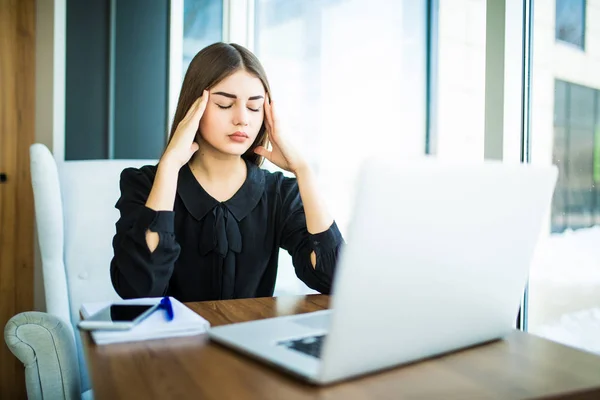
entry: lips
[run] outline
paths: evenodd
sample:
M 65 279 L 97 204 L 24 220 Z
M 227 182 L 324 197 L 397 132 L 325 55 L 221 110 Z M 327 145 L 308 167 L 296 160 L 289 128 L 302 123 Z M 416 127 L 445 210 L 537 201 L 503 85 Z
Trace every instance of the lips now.
M 241 131 L 238 131 L 228 136 L 231 141 L 237 143 L 246 143 L 249 137 L 246 133 Z

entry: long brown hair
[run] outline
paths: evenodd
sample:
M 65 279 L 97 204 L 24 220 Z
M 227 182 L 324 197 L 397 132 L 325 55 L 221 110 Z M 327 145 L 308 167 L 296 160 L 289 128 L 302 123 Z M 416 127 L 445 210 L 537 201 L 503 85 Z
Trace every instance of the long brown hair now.
M 178 125 L 196 99 L 201 96 L 204 90 L 212 87 L 224 79 L 241 69 L 246 71 L 260 79 L 270 99 L 270 87 L 264 70 L 258 58 L 251 52 L 242 46 L 233 43 L 229 44 L 221 42 L 217 42 L 206 47 L 196 54 L 189 66 L 185 75 L 169 137 L 169 143 Z M 242 158 L 260 167 L 264 159 L 253 151 L 257 146 L 261 145 L 266 147 L 268 143 L 268 137 L 264 121 L 255 140 L 255 141 Z

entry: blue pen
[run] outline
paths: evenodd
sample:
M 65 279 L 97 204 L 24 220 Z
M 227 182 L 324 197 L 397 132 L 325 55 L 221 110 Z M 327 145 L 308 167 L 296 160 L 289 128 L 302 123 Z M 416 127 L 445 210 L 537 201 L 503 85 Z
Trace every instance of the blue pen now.
M 169 297 L 167 296 L 166 296 L 161 299 L 159 308 L 161 308 L 165 309 L 166 313 L 166 317 L 167 321 L 172 321 L 174 317 L 174 313 L 173 311 L 172 304 Z

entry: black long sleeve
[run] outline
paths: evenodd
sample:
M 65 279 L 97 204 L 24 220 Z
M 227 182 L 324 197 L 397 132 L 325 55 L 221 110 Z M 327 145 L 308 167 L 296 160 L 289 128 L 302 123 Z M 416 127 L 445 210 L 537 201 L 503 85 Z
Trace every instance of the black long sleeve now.
M 116 224 L 116 234 L 113 240 L 114 256 L 111 263 L 111 279 L 116 291 L 122 298 L 153 297 L 161 296 L 166 293 L 175 264 L 180 252 L 180 247 L 175 239 L 174 226 L 174 211 L 156 211 L 144 206 L 152 187 L 151 176 L 139 170 L 131 168 L 122 171 L 120 183 L 121 196 L 116 205 L 120 212 L 121 217 Z M 159 235 L 159 242 L 157 248 L 151 253 L 146 243 L 146 234 L 148 230 L 155 232 Z
M 247 162 L 247 179 L 231 199 L 221 203 L 209 195 L 196 180 L 187 164 L 179 172 L 173 212 L 153 211 L 145 206 L 158 167 L 152 166 L 124 170 L 121 176 L 121 196 L 116 205 L 121 215 L 116 225 L 116 234 L 113 240 L 114 255 L 111 265 L 111 278 L 115 289 L 122 298 L 172 296 L 182 301 L 192 301 L 273 296 L 277 275 L 279 249 L 283 248 L 291 254 L 297 276 L 310 287 L 322 293 L 329 293 L 339 250 L 343 240 L 335 222 L 327 231 L 314 235 L 308 234 L 305 216 L 296 180 L 263 170 Z M 151 253 L 147 246 L 145 236 L 148 229 L 159 234 L 159 246 Z M 313 250 L 317 256 L 316 270 L 312 265 L 310 255 Z
M 325 231 L 317 234 L 310 234 L 307 229 L 306 218 L 296 179 L 284 179 L 280 193 L 282 211 L 281 215 L 282 223 L 281 247 L 291 255 L 297 277 L 309 287 L 322 293 L 329 294 L 331 290 L 331 286 L 338 255 L 343 243 L 342 236 L 335 222 Z M 316 255 L 316 269 L 312 264 L 310 255 L 314 251 Z

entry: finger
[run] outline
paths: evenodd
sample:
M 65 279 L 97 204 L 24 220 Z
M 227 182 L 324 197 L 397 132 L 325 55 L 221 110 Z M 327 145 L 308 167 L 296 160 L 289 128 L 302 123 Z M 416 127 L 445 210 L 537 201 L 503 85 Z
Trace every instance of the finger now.
M 271 137 L 270 143 L 272 148 L 271 151 L 277 151 L 281 152 L 281 147 L 279 143 L 279 137 L 275 136 L 276 137 Z
M 195 100 L 189 108 L 184 117 L 182 120 L 182 121 L 186 121 L 190 119 L 194 113 L 200 102 L 202 98 L 202 96 Z
M 275 130 L 279 128 L 279 120 L 278 116 L 276 112 L 276 107 L 272 101 L 270 105 L 271 113 L 271 122 Z
M 267 122 L 271 129 L 272 127 L 272 120 L 271 111 L 270 98 L 267 98 L 265 102 L 264 101 L 265 113 L 265 118 L 267 121 Z
M 270 137 L 272 133 L 272 127 L 269 122 L 265 119 L 265 122 L 264 120 L 267 136 L 268 137 Z
M 277 122 L 277 117 L 275 112 L 274 103 L 272 100 L 269 102 L 268 109 L 268 117 L 269 123 L 273 131 L 278 129 Z
M 185 137 L 187 141 L 193 141 L 199 127 L 200 120 L 205 110 L 207 104 L 208 96 L 208 92 L 205 90 L 202 96 L 195 101 L 196 106 L 190 110 L 193 113 L 189 116 L 189 120 L 184 122 L 185 126 L 184 133 L 185 131 Z
M 191 152 L 194 153 L 199 150 L 199 144 L 197 142 L 193 142 L 191 146 Z
M 270 141 L 276 143 L 278 139 L 278 133 L 275 128 L 272 122 L 272 120 L 268 125 L 268 137 Z
M 269 160 L 272 153 L 272 152 L 266 149 L 265 147 L 261 146 L 257 146 L 254 150 L 254 152 L 260 156 L 264 157 Z
M 203 95 L 199 98 L 199 102 L 194 112 L 192 117 L 192 121 L 199 123 L 200 120 L 206 108 L 209 96 L 209 92 L 206 90 L 204 90 Z
M 279 127 L 277 122 L 277 118 L 274 110 L 273 103 L 272 101 L 269 107 L 270 107 L 269 118 L 270 132 L 270 136 L 273 141 L 277 142 L 279 138 Z
M 201 117 L 205 109 L 208 98 L 208 91 L 204 90 L 202 96 L 197 98 L 189 109 L 185 116 L 180 123 L 185 124 L 196 120 L 199 111 Z

